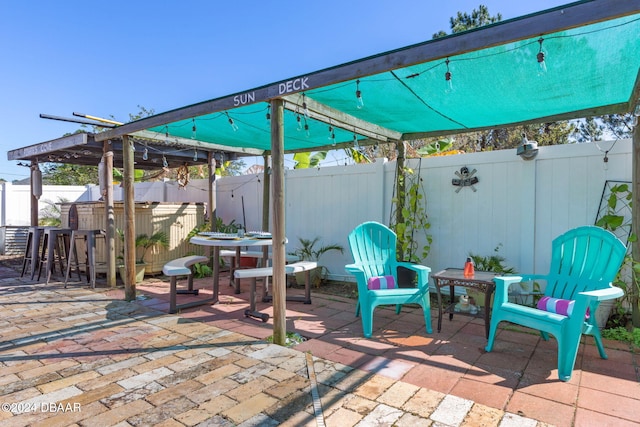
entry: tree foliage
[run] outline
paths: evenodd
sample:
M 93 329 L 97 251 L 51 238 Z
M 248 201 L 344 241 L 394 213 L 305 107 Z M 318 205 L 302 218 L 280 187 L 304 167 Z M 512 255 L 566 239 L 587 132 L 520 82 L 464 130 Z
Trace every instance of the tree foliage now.
M 488 9 L 485 5 L 479 5 L 478 9 L 473 9 L 471 14 L 465 13 L 458 11 L 456 17 L 450 17 L 450 29 L 452 34 L 465 31 L 498 22 L 502 20 L 502 16 L 499 12 L 497 15 L 491 16 Z M 448 35 L 445 31 L 441 30 L 438 32 L 433 34 L 433 39 L 439 38 Z

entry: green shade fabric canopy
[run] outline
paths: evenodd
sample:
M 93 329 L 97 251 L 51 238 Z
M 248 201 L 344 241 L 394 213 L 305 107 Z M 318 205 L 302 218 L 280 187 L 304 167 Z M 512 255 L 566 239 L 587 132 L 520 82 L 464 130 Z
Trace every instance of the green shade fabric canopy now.
M 161 139 L 191 140 L 231 147 L 237 152 L 251 154 L 271 150 L 271 136 L 269 103 L 272 98 L 285 98 L 284 135 L 286 152 L 310 151 L 354 144 L 354 138 L 363 143 L 443 135 L 530 122 L 540 122 L 626 112 L 633 109 L 639 96 L 640 44 L 640 0 L 592 0 L 573 3 L 567 6 L 453 35 L 239 93 L 189 106 L 127 124 L 97 136 L 98 140 L 142 130 L 157 132 Z M 539 51 L 543 52 L 546 72 L 542 72 L 538 58 Z M 364 104 L 360 109 L 357 103 L 357 89 Z M 559 31 L 545 32 L 545 28 L 563 28 Z M 448 70 L 451 74 L 450 82 L 444 77 Z

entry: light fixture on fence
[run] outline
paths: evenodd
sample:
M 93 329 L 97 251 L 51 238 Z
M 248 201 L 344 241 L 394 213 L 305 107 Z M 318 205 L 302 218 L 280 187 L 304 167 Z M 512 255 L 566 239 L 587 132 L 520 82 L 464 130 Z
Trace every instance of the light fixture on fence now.
M 537 142 L 535 141 L 531 141 L 527 139 L 525 134 L 523 132 L 522 136 L 522 140 L 521 144 L 517 148 L 517 155 L 526 160 L 530 160 L 536 157 L 538 153 Z

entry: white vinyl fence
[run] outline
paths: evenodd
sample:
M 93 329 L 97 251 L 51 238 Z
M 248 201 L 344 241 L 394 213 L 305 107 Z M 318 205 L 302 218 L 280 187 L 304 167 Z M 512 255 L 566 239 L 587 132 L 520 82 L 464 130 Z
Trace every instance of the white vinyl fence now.
M 429 232 L 433 239 L 430 255 L 422 262 L 435 272 L 447 267 L 461 267 L 469 253 L 487 256 L 494 254 L 497 247 L 508 265 L 523 273 L 545 273 L 548 267 L 551 240 L 566 230 L 580 225 L 594 224 L 606 180 L 632 181 L 631 140 L 541 147 L 535 160 L 526 161 L 517 156 L 514 149 L 411 160 L 407 163 L 420 172 L 426 192 L 426 209 L 431 225 Z M 294 251 L 299 245 L 299 238 L 320 238 L 320 244 L 341 244 L 345 253 L 329 252 L 320 259 L 321 264 L 327 266 L 333 279 L 351 279 L 344 271 L 344 265 L 351 262 L 347 239 L 351 230 L 362 222 L 372 220 L 389 223 L 395 176 L 395 163 L 380 159 L 372 164 L 328 167 L 286 171 L 285 187 L 287 251 Z M 217 215 L 227 223 L 233 220 L 251 230 L 261 229 L 263 174 L 218 178 L 216 182 Z M 180 189 L 175 182 L 135 184 L 135 201 L 207 202 L 207 180 L 192 180 L 186 189 Z M 3 184 L 0 188 L 1 225 L 29 225 L 29 186 Z M 98 186 L 73 187 L 74 194 L 66 187 L 45 187 L 41 201 L 62 196 L 71 201 L 99 200 Z M 472 187 L 461 188 L 451 185 L 457 171 L 466 166 L 480 181 Z M 115 200 L 122 200 L 121 190 L 118 186 L 114 192 Z M 605 164 L 602 160 L 607 149 L 609 161 Z
M 420 171 L 424 183 L 431 229 L 427 231 L 433 239 L 430 255 L 422 262 L 435 272 L 448 267 L 462 267 L 469 252 L 490 257 L 498 247 L 498 254 L 506 258 L 506 264 L 523 273 L 544 273 L 548 270 L 551 240 L 566 230 L 581 225 L 594 224 L 606 180 L 631 181 L 631 140 L 541 147 L 535 160 L 526 161 L 517 156 L 514 149 L 422 159 Z M 372 220 L 389 223 L 396 163 L 379 160 L 375 164 L 343 166 L 286 171 L 285 185 L 287 250 L 292 252 L 298 245 L 298 239 L 320 237 L 322 244 L 341 244 L 345 249 L 344 255 L 332 251 L 321 258 L 320 263 L 328 267 L 334 280 L 351 278 L 344 271 L 344 265 L 351 262 L 347 239 L 349 232 L 361 222 Z M 258 229 L 262 218 L 261 175 L 222 178 L 217 181 L 217 215 L 226 221 L 246 222 L 247 229 Z M 473 187 L 464 187 L 457 192 L 451 181 L 464 165 L 470 170 L 475 169 L 479 182 Z M 413 159 L 408 164 L 417 171 L 420 161 Z M 609 150 L 606 168 L 603 159 L 605 150 Z

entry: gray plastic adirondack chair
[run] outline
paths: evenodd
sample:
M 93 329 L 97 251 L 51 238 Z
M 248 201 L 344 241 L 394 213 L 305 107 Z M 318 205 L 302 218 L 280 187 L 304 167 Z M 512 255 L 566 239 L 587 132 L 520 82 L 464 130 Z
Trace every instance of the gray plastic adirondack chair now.
M 595 317 L 596 309 L 601 301 L 618 298 L 623 295 L 623 291 L 611 284 L 622 264 L 626 253 L 626 247 L 614 234 L 597 226 L 583 226 L 570 230 L 553 240 L 550 271 L 548 275 L 528 275 L 501 277 L 495 277 L 496 290 L 486 351 L 492 351 L 499 323 L 505 321 L 540 330 L 543 339 L 548 340 L 548 334 L 552 334 L 558 342 L 558 375 L 560 380 L 568 382 L 571 378 L 582 334 L 593 336 L 602 359 L 607 358 Z M 546 281 L 544 296 L 574 301 L 572 314 L 568 316 L 540 309 L 523 306 L 508 301 L 508 289 L 511 284 L 528 281 Z M 587 308 L 591 314 L 586 318 Z

